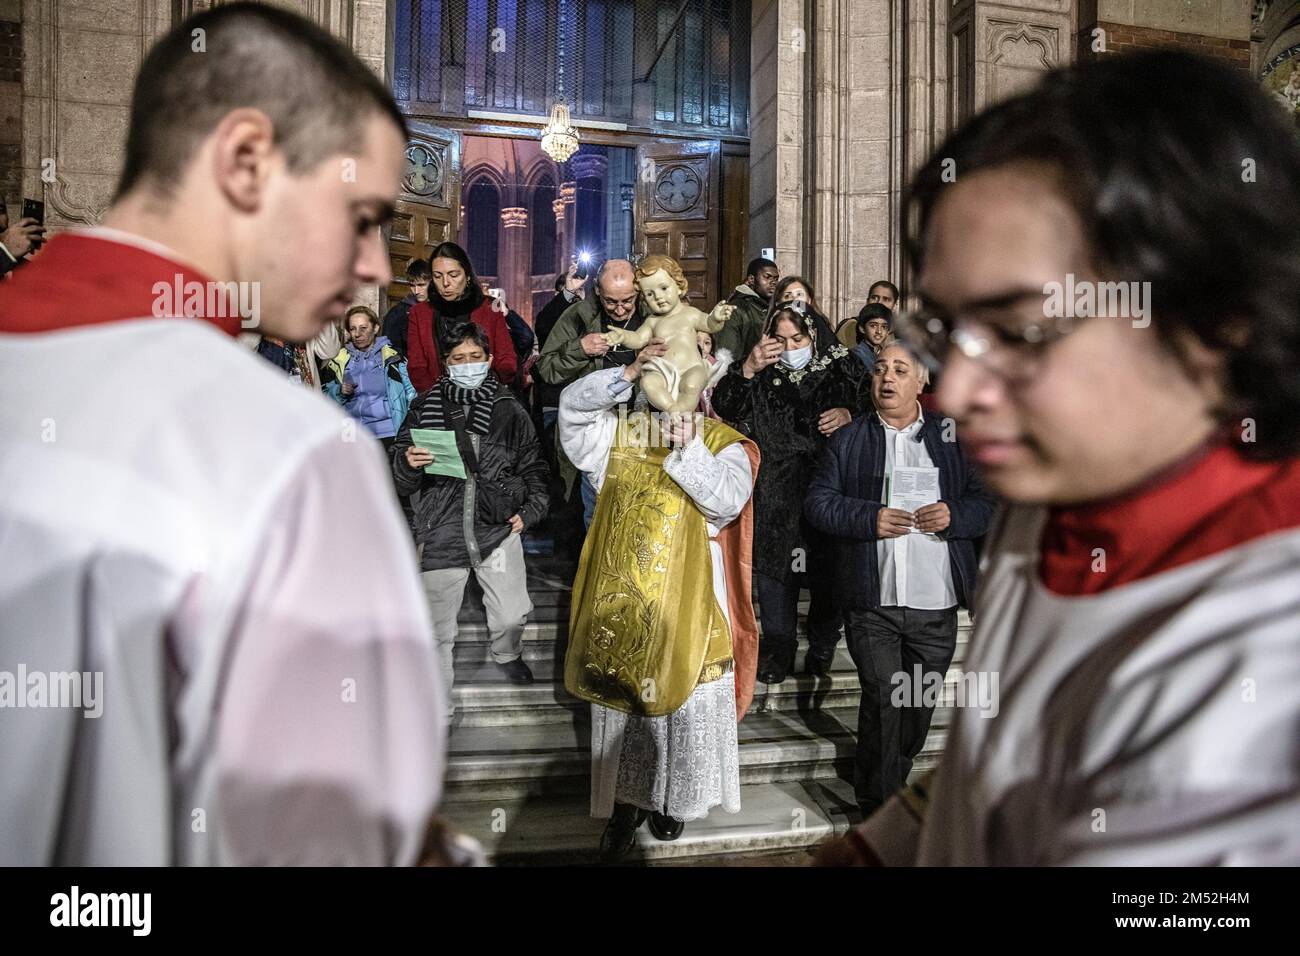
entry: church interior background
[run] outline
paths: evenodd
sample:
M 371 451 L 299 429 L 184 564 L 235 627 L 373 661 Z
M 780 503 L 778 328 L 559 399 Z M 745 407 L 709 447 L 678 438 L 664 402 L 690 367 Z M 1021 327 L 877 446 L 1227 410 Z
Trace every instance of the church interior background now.
M 1256 78 L 1293 117 L 1300 117 L 1300 0 L 464 0 L 276 0 L 326 26 L 385 79 L 409 121 L 408 163 L 388 241 L 396 279 L 387 289 L 363 289 L 362 300 L 380 309 L 403 293 L 404 262 L 448 238 L 464 244 L 480 273 L 530 322 L 551 296 L 555 277 L 581 252 L 594 260 L 665 251 L 684 265 L 694 305 L 708 307 L 742 281 L 745 262 L 770 247 L 783 273 L 807 275 L 825 312 L 835 320 L 857 313 L 873 280 L 889 277 L 906 289 L 899 248 L 898 201 L 907 177 L 958 122 L 1059 64 L 1162 45 L 1183 46 L 1229 62 Z M 151 42 L 181 18 L 220 0 L 0 0 L 0 191 L 12 218 L 26 197 L 44 200 L 51 229 L 97 223 L 110 201 L 121 159 L 133 73 Z M 583 714 L 558 683 L 567 617 L 566 571 L 530 554 L 528 579 L 535 606 L 525 638 L 525 655 L 539 682 L 523 689 L 493 682 L 482 605 L 467 601 L 456 649 L 458 714 L 447 771 L 446 812 L 501 862 L 574 862 L 593 852 L 602 824 L 585 813 L 589 763 Z M 742 727 L 742 814 L 692 829 L 687 840 L 654 848 L 664 862 L 745 852 L 797 852 L 852 822 L 851 770 L 858 683 L 844 650 L 830 681 L 816 687 L 796 679 L 769 693 Z M 556 102 L 566 106 L 579 139 L 575 153 L 557 158 L 542 150 L 541 133 Z M 945 741 L 946 716 L 938 711 L 916 771 L 932 766 Z M 969 623 L 963 614 L 954 668 L 961 666 Z
M 1166 43 L 1194 48 L 1247 69 L 1294 111 L 1300 102 L 1300 2 L 1293 0 L 591 0 L 274 0 L 317 20 L 346 41 L 390 86 L 413 126 L 401 213 L 389 237 L 395 265 L 443 238 L 460 239 L 486 257 L 481 267 L 529 319 L 569 256 L 584 249 L 596 256 L 668 250 L 685 263 L 695 302 L 716 301 L 741 279 L 745 261 L 772 247 L 783 272 L 809 276 L 826 311 L 835 319 L 857 312 L 873 279 L 901 276 L 896 209 L 903 182 L 954 123 L 1059 63 Z M 221 0 L 0 0 L 0 190 L 12 215 L 25 197 L 45 199 L 50 227 L 95 223 L 107 207 L 120 161 L 133 72 L 151 41 L 179 18 Z M 580 140 L 577 154 L 558 164 L 535 148 L 552 104 L 566 102 Z M 364 295 L 375 306 L 402 290 L 397 284 Z

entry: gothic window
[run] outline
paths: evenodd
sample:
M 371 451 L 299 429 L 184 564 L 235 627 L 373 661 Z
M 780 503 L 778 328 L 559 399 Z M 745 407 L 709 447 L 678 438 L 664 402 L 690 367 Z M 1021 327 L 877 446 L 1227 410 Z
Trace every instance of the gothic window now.
M 529 220 L 531 235 L 531 275 L 547 275 L 556 272 L 556 251 L 555 244 L 556 222 L 553 206 L 556 195 L 555 187 L 549 179 L 542 179 L 531 191 L 531 206 Z
M 478 276 L 498 276 L 498 242 L 500 223 L 501 202 L 498 189 L 489 182 L 479 179 L 469 187 L 465 204 L 466 224 L 466 251 Z

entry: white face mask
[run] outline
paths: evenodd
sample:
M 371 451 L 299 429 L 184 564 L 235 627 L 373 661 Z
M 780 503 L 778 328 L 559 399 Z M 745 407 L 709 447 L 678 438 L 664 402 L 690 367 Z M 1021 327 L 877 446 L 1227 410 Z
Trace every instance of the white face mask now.
M 791 369 L 800 369 L 807 365 L 811 359 L 812 355 L 812 345 L 801 348 L 785 350 L 782 354 L 780 363 Z
M 449 366 L 449 373 L 453 383 L 462 388 L 475 389 L 483 382 L 490 368 L 490 362 L 481 362 L 477 363 L 468 363 Z

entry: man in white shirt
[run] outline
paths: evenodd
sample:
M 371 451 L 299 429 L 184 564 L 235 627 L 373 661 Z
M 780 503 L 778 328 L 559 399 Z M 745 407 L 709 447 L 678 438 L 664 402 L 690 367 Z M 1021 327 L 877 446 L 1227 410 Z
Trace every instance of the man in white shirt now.
M 857 740 L 855 794 L 865 817 L 882 805 L 906 780 L 913 761 L 924 745 L 938 692 L 955 649 L 957 606 L 968 606 L 976 586 L 975 540 L 987 532 L 995 504 L 959 450 L 952 428 L 923 414 L 918 397 L 929 378 L 925 367 L 901 343 L 884 346 L 871 369 L 871 390 L 877 413 L 859 419 L 833 436 L 810 488 L 805 510 L 812 525 L 841 539 L 839 602 L 845 609 L 847 642 L 862 684 Z
M 103 227 L 61 234 L 0 289 L 0 532 L 6 557 L 0 564 L 0 865 L 403 864 L 420 860 L 440 793 L 445 751 L 442 698 L 428 616 L 413 556 L 379 444 L 322 396 L 297 387 L 235 340 L 242 325 L 290 341 L 308 341 L 344 313 L 361 283 L 385 285 L 391 277 L 379 226 L 390 214 L 403 163 L 404 121 L 380 81 L 343 46 L 315 25 L 274 7 L 232 3 L 177 24 L 148 54 L 137 77 L 122 180 Z M 258 302 L 260 312 L 240 314 L 236 303 Z M 191 37 L 202 34 L 207 52 L 193 53 Z

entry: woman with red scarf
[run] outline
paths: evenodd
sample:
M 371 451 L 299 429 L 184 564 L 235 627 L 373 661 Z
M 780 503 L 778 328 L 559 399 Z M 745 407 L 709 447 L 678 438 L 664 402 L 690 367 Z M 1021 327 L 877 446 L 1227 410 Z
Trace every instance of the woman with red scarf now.
M 437 346 L 438 336 L 437 330 L 444 322 L 450 324 L 466 319 L 475 322 L 486 334 L 491 344 L 492 370 L 503 383 L 513 383 L 517 372 L 517 363 L 504 312 L 495 308 L 495 301 L 484 295 L 467 253 L 455 242 L 442 242 L 432 250 L 430 258 L 432 275 L 427 302 L 416 302 L 410 307 L 408 332 L 408 370 L 411 382 L 418 392 L 425 392 L 442 375 L 442 363 Z

